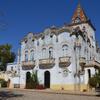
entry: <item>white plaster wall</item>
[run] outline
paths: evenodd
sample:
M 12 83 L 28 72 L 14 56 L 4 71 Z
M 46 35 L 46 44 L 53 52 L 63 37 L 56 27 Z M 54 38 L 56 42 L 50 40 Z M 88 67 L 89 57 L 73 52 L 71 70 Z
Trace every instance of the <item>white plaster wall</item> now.
M 34 41 L 34 43 L 33 47 L 29 48 L 26 48 L 26 46 L 25 42 L 22 42 L 21 45 L 21 61 L 24 61 L 25 57 L 24 58 L 25 52 L 25 50 L 29 50 L 27 51 L 30 52 L 30 50 L 34 49 L 35 51 L 35 57 L 34 57 L 36 61 L 36 65 L 34 69 L 34 70 L 38 70 L 38 74 L 39 82 L 40 84 L 44 84 L 44 72 L 46 71 L 50 71 L 51 77 L 50 77 L 51 79 L 50 80 L 51 84 L 73 84 L 75 81 L 74 75 L 76 72 L 76 68 L 75 55 L 74 44 L 75 40 L 75 36 L 70 37 L 70 33 L 66 32 L 63 32 L 57 36 L 55 35 L 54 34 L 51 40 L 50 35 L 51 34 L 49 29 L 48 29 L 46 30 L 45 30 L 43 34 L 44 34 L 45 37 L 43 41 L 41 38 L 38 38 L 38 39 Z M 45 58 L 48 58 L 49 56 L 49 47 L 53 47 L 53 56 L 55 59 L 55 66 L 53 68 L 49 69 L 39 69 L 39 59 L 43 59 L 42 54 L 42 49 L 45 48 L 46 48 L 46 51 Z M 69 71 L 67 75 L 65 77 L 63 73 L 64 69 L 59 67 L 59 57 L 62 57 L 63 55 L 62 50 L 62 46 L 65 44 L 69 45 L 68 46 L 68 51 L 66 56 L 70 56 L 71 58 L 71 65 L 66 68 L 69 70 Z M 87 44 L 83 41 L 81 37 L 79 37 L 79 39 L 82 44 L 80 54 L 79 56 L 83 57 L 87 57 L 86 58 L 88 61 L 90 57 L 90 52 L 94 53 L 96 52 L 95 49 L 95 41 L 93 41 L 90 39 L 91 42 L 94 47 L 94 51 L 89 48 L 90 47 L 86 46 Z M 80 27 L 82 30 L 83 26 L 86 26 L 86 30 L 88 34 L 89 37 L 89 39 L 92 33 L 94 39 L 95 39 L 95 35 L 94 32 L 91 27 L 87 24 L 81 24 Z M 28 70 L 26 71 L 22 70 L 21 71 L 21 75 L 20 80 L 21 84 L 25 84 L 26 80 L 26 73 Z M 81 78 L 81 82 L 87 84 L 88 80 L 87 73 L 87 67 L 85 70 L 85 75 L 82 75 Z M 91 68 L 91 73 L 93 74 L 95 73 L 95 69 L 93 68 Z M 88 48 L 88 56 L 84 50 L 85 48 Z M 37 46 L 37 41 L 39 41 L 39 46 Z M 58 42 L 56 42 L 56 38 L 58 37 Z M 32 72 L 32 70 L 30 70 L 28 71 Z M 42 44 L 45 43 L 45 45 Z M 30 57 L 30 54 L 29 55 Z
M 72 40 L 73 41 L 70 37 L 70 34 L 68 32 L 64 32 L 58 36 L 58 42 L 54 41 L 56 42 L 53 42 L 53 46 L 54 50 L 53 53 L 54 51 L 55 65 L 52 69 L 44 69 L 46 70 L 39 69 L 38 71 L 38 75 L 40 84 L 44 84 L 44 72 L 46 71 L 50 71 L 51 75 L 50 81 L 51 79 L 51 84 L 73 84 L 74 80 L 72 79 L 74 79 L 74 75 L 73 73 L 75 68 L 74 67 L 76 66 L 73 66 L 75 62 L 74 59 L 73 55 L 74 53 L 73 48 L 73 44 Z M 67 55 L 64 56 L 71 56 L 71 64 L 72 65 L 68 66 L 68 71 L 69 69 L 68 75 L 64 76 L 63 73 L 64 69 L 59 67 L 59 60 L 58 62 L 59 57 L 62 57 L 63 56 L 62 51 L 62 46 L 65 44 L 69 45 L 68 46 L 68 50 Z M 56 37 L 52 38 L 55 40 L 56 40 Z M 48 47 L 46 47 L 47 49 L 48 52 Z M 46 54 L 48 55 L 47 52 Z M 41 53 L 41 50 L 40 51 Z
M 15 62 L 15 64 L 13 63 L 9 63 L 7 66 L 6 72 L 7 71 L 11 71 L 11 67 L 13 67 L 13 71 L 17 71 L 18 70 L 18 66 Z

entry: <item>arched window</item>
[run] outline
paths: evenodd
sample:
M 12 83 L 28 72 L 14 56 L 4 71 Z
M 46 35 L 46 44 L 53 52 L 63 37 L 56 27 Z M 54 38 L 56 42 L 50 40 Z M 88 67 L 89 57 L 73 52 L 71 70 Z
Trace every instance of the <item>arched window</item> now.
M 30 60 L 33 61 L 34 59 L 34 50 L 31 50 L 30 55 Z
M 49 39 L 50 39 L 49 41 L 52 45 L 53 41 L 53 34 L 51 34 Z
M 68 45 L 63 45 L 62 48 L 63 56 L 67 56 L 68 52 Z
M 56 36 L 56 42 L 58 42 L 58 36 Z
M 53 58 L 53 48 L 51 46 L 49 49 L 49 58 Z
M 42 45 L 45 45 L 45 36 L 42 36 L 41 39 L 42 41 Z
M 28 51 L 25 51 L 25 60 L 27 63 L 28 59 Z
M 46 48 L 43 48 L 42 51 L 42 58 L 46 58 Z
M 12 72 L 14 70 L 12 65 L 11 70 Z

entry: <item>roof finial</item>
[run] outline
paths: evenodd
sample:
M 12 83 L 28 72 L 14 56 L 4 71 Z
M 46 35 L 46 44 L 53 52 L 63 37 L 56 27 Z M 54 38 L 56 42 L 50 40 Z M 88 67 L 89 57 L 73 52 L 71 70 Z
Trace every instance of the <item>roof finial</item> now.
M 81 7 L 81 0 L 78 0 L 78 7 Z

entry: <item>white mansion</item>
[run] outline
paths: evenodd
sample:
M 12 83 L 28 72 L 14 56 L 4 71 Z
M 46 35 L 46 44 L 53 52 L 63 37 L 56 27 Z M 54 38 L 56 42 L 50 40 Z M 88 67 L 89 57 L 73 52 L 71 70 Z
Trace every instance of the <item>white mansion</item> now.
M 18 54 L 18 60 L 16 64 L 8 64 L 7 69 L 7 71 L 15 71 L 15 75 L 13 75 L 9 77 L 10 81 L 10 88 L 14 88 L 14 86 L 19 84 L 21 88 L 25 88 L 26 84 L 26 80 L 27 74 L 31 73 L 35 71 L 37 72 L 37 73 L 39 84 L 41 84 L 48 88 L 56 90 L 83 90 L 88 89 L 88 82 L 89 78 L 93 76 L 98 70 L 100 67 L 100 50 L 96 42 L 95 37 L 95 29 L 90 20 L 86 15 L 83 9 L 79 4 L 72 18 L 72 22 L 68 25 L 65 25 L 61 27 L 57 27 L 53 26 L 44 30 L 44 31 L 39 34 L 28 33 L 21 41 L 21 49 L 19 53 Z

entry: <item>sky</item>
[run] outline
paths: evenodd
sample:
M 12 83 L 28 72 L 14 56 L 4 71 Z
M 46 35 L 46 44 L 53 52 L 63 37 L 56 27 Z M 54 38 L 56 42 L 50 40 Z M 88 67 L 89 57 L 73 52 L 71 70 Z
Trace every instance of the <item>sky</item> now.
M 3 44 L 7 43 L 11 44 L 13 48 L 12 49 L 16 54 L 19 47 L 20 49 L 20 42 L 23 37 L 29 32 L 38 33 L 43 31 L 44 29 L 49 27 L 53 25 L 58 26 L 63 26 L 64 22 L 65 23 L 69 24 L 71 21 L 71 19 L 76 8 L 79 0 L 0 0 L 0 45 Z M 86 13 L 86 14 L 91 20 L 96 29 L 96 40 L 99 41 L 99 45 L 100 43 L 100 12 L 99 14 L 100 6 L 99 0 L 80 0 L 80 2 Z

